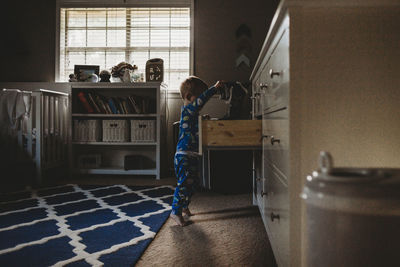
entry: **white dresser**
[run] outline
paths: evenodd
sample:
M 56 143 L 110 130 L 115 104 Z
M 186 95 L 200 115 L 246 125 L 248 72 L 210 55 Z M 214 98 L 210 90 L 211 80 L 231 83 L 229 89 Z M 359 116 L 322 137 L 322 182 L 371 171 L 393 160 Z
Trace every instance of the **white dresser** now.
M 251 76 L 253 88 L 253 117 L 262 120 L 263 144 L 262 153 L 255 156 L 254 203 L 258 205 L 279 266 L 306 266 L 305 252 L 307 248 L 303 201 L 299 198 L 307 175 L 316 170 L 319 152 L 323 150 L 330 152 L 335 160 L 335 166 L 362 167 L 400 167 L 400 2 L 393 0 L 370 1 L 342 0 L 305 0 L 301 1 L 287 0 L 280 3 Z

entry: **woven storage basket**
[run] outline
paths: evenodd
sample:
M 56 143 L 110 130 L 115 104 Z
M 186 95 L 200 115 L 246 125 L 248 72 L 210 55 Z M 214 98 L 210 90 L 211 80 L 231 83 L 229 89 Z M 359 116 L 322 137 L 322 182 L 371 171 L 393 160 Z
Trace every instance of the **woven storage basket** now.
M 103 141 L 106 142 L 128 142 L 128 132 L 129 130 L 128 125 L 128 121 L 126 120 L 103 120 Z
M 80 120 L 74 119 L 73 121 L 74 127 L 73 140 L 79 142 L 93 142 L 100 141 L 101 137 L 101 131 L 100 120 Z
M 155 132 L 155 126 L 156 128 L 155 120 L 131 120 L 131 142 L 154 142 L 156 141 Z

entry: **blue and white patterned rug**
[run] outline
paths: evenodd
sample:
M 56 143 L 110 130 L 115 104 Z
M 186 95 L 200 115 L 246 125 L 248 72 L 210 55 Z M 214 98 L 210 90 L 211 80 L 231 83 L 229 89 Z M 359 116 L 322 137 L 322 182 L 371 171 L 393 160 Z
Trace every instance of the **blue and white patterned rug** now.
M 170 212 L 173 192 L 173 188 L 169 186 L 147 187 L 118 185 L 108 186 L 71 185 L 49 188 L 38 191 L 26 191 L 13 194 L 2 195 L 0 201 L 0 266 L 131 266 L 135 264 L 168 217 Z

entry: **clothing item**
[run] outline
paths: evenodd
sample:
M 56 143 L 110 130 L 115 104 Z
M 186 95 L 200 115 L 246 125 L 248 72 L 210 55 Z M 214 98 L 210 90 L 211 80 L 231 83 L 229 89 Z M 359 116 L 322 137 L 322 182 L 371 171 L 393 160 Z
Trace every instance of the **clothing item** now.
M 15 136 L 18 129 L 19 131 L 20 122 L 23 121 L 25 115 L 29 115 L 29 111 L 31 103 L 31 98 L 30 94 L 24 95 L 24 92 L 17 89 L 4 89 L 0 91 L 0 135 L 6 135 Z
M 200 110 L 204 105 L 213 95 L 218 92 L 214 86 L 203 92 L 198 98 L 197 98 L 191 103 L 181 108 L 181 113 L 179 133 L 176 151 L 189 151 L 198 152 L 198 118 Z
M 201 155 L 197 152 L 191 151 L 178 151 L 174 154 L 177 155 L 179 155 L 177 154 L 182 155 L 195 156 L 199 156 Z
M 172 214 L 178 215 L 182 215 L 182 209 L 187 208 L 191 200 L 193 193 L 199 182 L 199 167 L 198 169 L 199 161 L 199 157 L 191 156 L 183 154 L 176 154 L 174 160 L 175 173 L 177 177 L 177 186 L 175 190 L 172 205 Z
M 172 206 L 172 214 L 181 215 L 183 208 L 188 208 L 194 190 L 198 183 L 199 176 L 198 171 L 199 160 L 198 153 L 198 121 L 199 111 L 212 96 L 217 93 L 217 89 L 213 86 L 204 92 L 191 103 L 181 108 L 181 114 L 179 135 L 177 145 L 176 153 L 174 159 L 175 172 L 177 179 L 177 186 L 174 195 Z
M 17 127 L 17 122 L 27 111 L 26 105 L 24 101 L 24 94 L 22 91 L 15 89 L 4 89 L 0 92 L 1 122 L 14 129 Z

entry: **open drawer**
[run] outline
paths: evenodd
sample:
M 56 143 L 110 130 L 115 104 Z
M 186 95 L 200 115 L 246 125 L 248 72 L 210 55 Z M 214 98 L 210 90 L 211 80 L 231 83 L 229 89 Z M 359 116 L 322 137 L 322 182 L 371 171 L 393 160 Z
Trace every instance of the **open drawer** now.
M 214 148 L 223 148 L 242 149 L 261 148 L 262 125 L 261 120 L 204 120 L 199 116 L 199 152 L 201 153 L 203 147 Z

